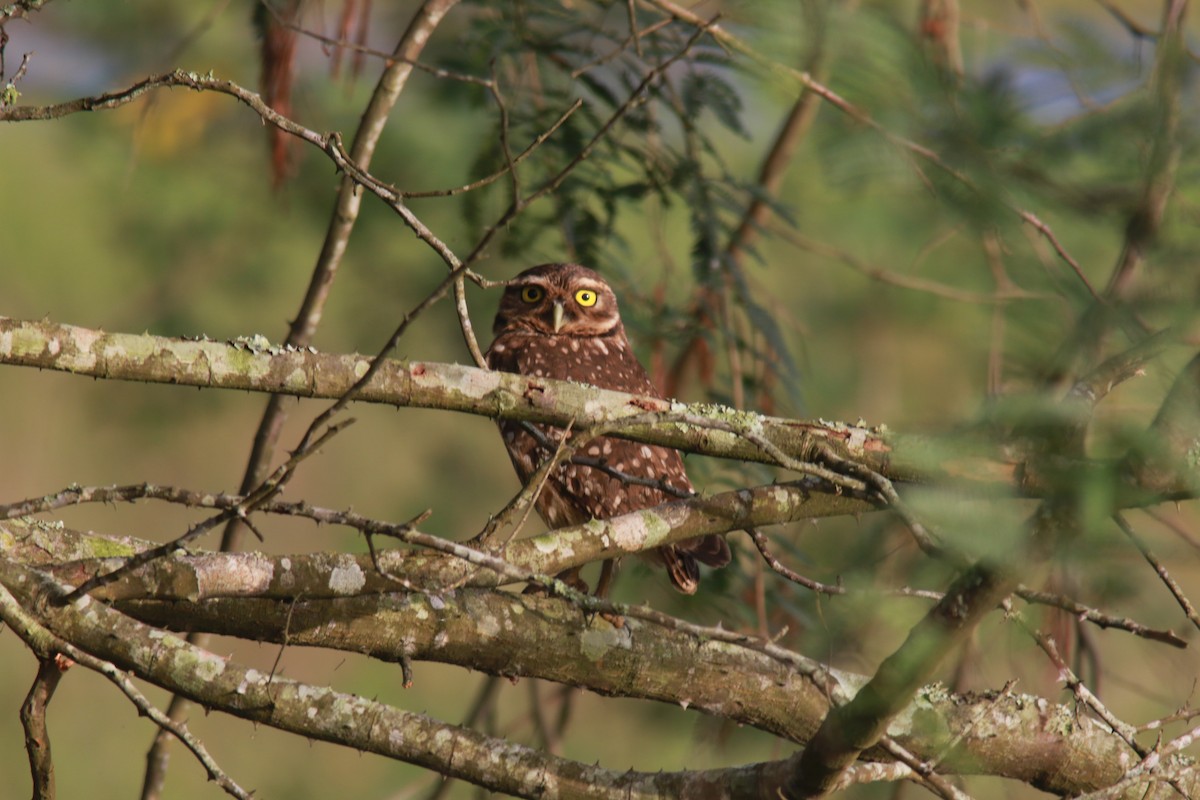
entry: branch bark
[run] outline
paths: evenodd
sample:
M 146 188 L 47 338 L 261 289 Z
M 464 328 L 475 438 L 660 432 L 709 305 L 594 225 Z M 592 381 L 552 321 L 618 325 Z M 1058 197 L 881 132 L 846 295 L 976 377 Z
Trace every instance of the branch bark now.
M 247 598 L 200 601 L 121 601 L 120 609 L 145 623 L 297 645 L 329 647 L 387 660 L 434 660 L 505 676 L 546 678 L 608 694 L 673 703 L 754 726 L 796 742 L 807 741 L 833 700 L 844 704 L 866 680 L 793 654 L 787 663 L 741 644 L 703 640 L 691 633 L 629 619 L 621 630 L 558 599 L 480 589 L 440 594 L 397 593 L 296 601 Z M 165 635 L 91 598 L 61 609 L 50 602 L 51 578 L 0 557 L 0 580 L 38 620 L 57 635 L 156 684 L 179 692 L 211 708 L 307 735 L 417 763 L 517 796 L 539 796 L 527 786 L 513 788 L 514 775 L 469 768 L 461 750 L 445 759 L 447 748 L 418 752 L 421 739 L 398 743 L 383 731 L 339 730 L 346 719 L 362 718 L 427 738 L 463 737 L 469 748 L 493 748 L 517 756 L 502 769 L 525 770 L 535 763 L 560 789 L 542 796 L 606 796 L 609 788 L 631 789 L 633 798 L 652 785 L 666 797 L 775 797 L 765 781 L 782 779 L 779 763 L 665 776 L 663 784 L 649 784 L 650 776 L 596 770 L 587 780 L 597 780 L 597 795 L 561 790 L 582 774 L 580 765 L 340 693 L 257 674 Z M 933 684 L 920 690 L 889 731 L 906 748 L 947 772 L 1002 775 L 1060 794 L 1073 794 L 1109 785 L 1123 776 L 1125 745 L 1104 726 L 1038 697 L 1009 693 L 954 695 Z M 689 793 L 725 780 L 727 794 Z M 314 721 L 307 716 L 310 706 L 323 709 Z M 867 755 L 886 757 L 881 749 Z
M 927 443 L 856 425 L 775 418 L 711 405 L 688 405 L 647 397 L 639 397 L 572 383 L 437 363 L 387 361 L 355 397 L 356 401 L 458 411 L 501 419 L 515 419 L 582 428 L 620 423 L 611 434 L 711 456 L 775 464 L 776 458 L 751 438 L 760 437 L 797 462 L 813 463 L 822 447 L 893 479 L 957 479 L 990 485 L 1013 484 L 1015 465 L 991 459 L 929 451 Z M 45 321 L 24 321 L 0 317 L 0 363 L 56 370 L 89 377 L 265 392 L 309 398 L 340 399 L 371 365 L 368 356 L 318 353 L 312 349 L 270 345 L 263 337 L 223 342 L 106 332 Z
M 1041 459 L 1055 468 L 1047 471 L 1000 457 L 996 443 L 946 442 L 844 423 L 771 417 L 707 404 L 692 405 L 598 389 L 581 384 L 486 371 L 459 365 L 387 360 L 355 396 L 355 401 L 456 411 L 490 417 L 544 423 L 581 430 L 602 425 L 612 435 L 704 455 L 785 466 L 829 477 L 831 471 L 821 467 L 827 453 L 895 481 L 933 482 L 985 492 L 1043 496 L 1057 489 L 1054 475 L 1092 473 L 1099 478 L 1113 471 L 1113 462 L 1082 459 Z M 0 362 L 99 378 L 266 392 L 297 397 L 340 399 L 372 365 L 369 356 L 319 353 L 312 349 L 270 345 L 263 337 L 222 342 L 106 332 L 46 321 L 25 321 L 0 316 Z M 1170 479 L 1138 472 L 1139 464 L 1131 461 L 1112 486 L 1117 509 L 1195 497 L 1196 462 L 1184 460 Z M 1160 424 L 1151 434 L 1166 430 Z
M 292 733 L 402 760 L 497 791 L 528 798 L 639 800 L 666 797 L 740 798 L 767 797 L 759 789 L 778 782 L 780 765 L 775 762 L 704 772 L 650 773 L 608 770 L 555 756 L 346 693 L 265 674 L 247 668 L 143 624 L 89 598 L 64 606 L 54 606 L 51 599 L 62 590 L 39 573 L 0 559 L 0 618 L 25 637 L 38 633 L 30 630 L 28 617 L 53 634 L 148 681 L 209 708 Z
M 54 657 L 39 658 L 39 670 L 20 710 L 20 714 L 33 784 L 33 800 L 53 800 L 56 796 L 56 785 L 53 760 L 46 718 L 47 708 L 66 667 Z

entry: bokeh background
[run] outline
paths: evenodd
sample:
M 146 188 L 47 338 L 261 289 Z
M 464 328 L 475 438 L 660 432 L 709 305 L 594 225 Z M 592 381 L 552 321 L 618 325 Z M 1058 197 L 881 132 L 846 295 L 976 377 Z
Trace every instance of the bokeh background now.
M 997 397 L 1037 390 L 1041 371 L 1088 304 L 1086 287 L 1002 202 L 1028 209 L 1050 225 L 1095 287 L 1103 288 L 1117 256 L 1156 133 L 1150 92 L 1156 42 L 1134 26 L 1158 27 L 1161 3 L 1053 0 L 962 4 L 963 84 L 950 89 L 919 42 L 917 2 L 829 3 L 823 30 L 799 3 L 739 1 L 700 5 L 771 61 L 801 69 L 821 46 L 823 80 L 895 134 L 929 145 L 982 189 L 972 193 L 825 103 L 786 171 L 774 215 L 744 265 L 747 348 L 770 343 L 779 379 L 746 392 L 746 404 L 786 415 L 883 423 L 895 431 L 939 433 L 972 425 L 994 410 Z M 276 191 L 261 121 L 229 97 L 173 89 L 112 111 L 0 126 L 0 314 L 126 332 L 282 339 L 319 251 L 340 176 L 322 155 L 297 147 L 294 174 Z M 0 370 L 0 497 L 5 503 L 75 485 L 157 482 L 203 490 L 236 490 L 265 398 L 248 394 L 105 382 L 10 367 Z M 286 496 L 396 521 L 433 509 L 425 530 L 459 540 L 475 534 L 518 488 L 491 421 L 430 411 L 354 406 L 355 424 L 303 467 Z M 148 3 L 55 3 L 4 27 L 6 77 L 31 53 L 19 103 L 40 105 L 101 93 L 177 67 L 257 86 L 260 51 L 250 3 Z M 671 364 L 692 332 L 700 269 L 695 206 L 681 189 L 614 199 L 611 209 L 552 202 L 499 237 L 477 271 L 498 280 L 532 264 L 585 253 L 616 285 L 628 326 L 646 362 Z M 820 602 L 765 575 L 740 541 L 737 561 L 696 598 L 673 597 L 660 578 L 634 563 L 623 570 L 619 598 L 649 601 L 699 621 L 756 629 L 755 581 L 762 579 L 771 633 L 788 626 L 783 643 L 846 668 L 870 672 L 926 607 L 869 593 Z M 268 798 L 423 797 L 438 779 L 414 768 L 194 710 L 188 722 L 231 776 Z M 793 746 L 682 709 L 575 693 L 563 754 L 609 767 L 668 770 L 782 758 Z M 368 196 L 314 344 L 323 351 L 376 352 L 401 317 L 442 280 L 446 267 L 385 206 Z M 406 190 L 461 186 L 496 165 L 496 110 L 478 89 L 417 72 L 399 100 L 371 172 Z M 62 682 L 48 715 L 61 797 L 136 797 L 153 729 L 104 680 L 76 668 Z M 869 586 L 944 586 L 946 571 L 919 558 L 902 528 L 878 516 L 782 528 L 771 533 L 789 562 L 816 579 Z M 713 148 L 703 161 L 731 220 L 799 87 L 738 57 L 714 60 L 710 67 L 731 91 L 736 125 L 703 103 L 693 122 Z M 1191 314 L 1198 298 L 1195 59 L 1181 94 L 1180 153 L 1172 202 L 1136 300 L 1156 326 Z M 1093 630 L 1082 648 L 1103 699 L 1129 723 L 1146 723 L 1189 702 L 1198 672 L 1196 654 Z M 415 664 L 415 687 L 403 690 L 398 668 L 339 653 L 291 649 L 281 659 L 282 672 L 457 722 L 485 677 L 439 665 Z M 1189 635 L 1185 619 L 1127 541 L 1103 525 L 1059 559 L 1052 577 L 1087 602 Z M 292 115 L 315 130 L 352 132 L 381 67 L 376 59 L 331 75 L 331 48 L 300 38 Z M 507 17 L 483 4 L 463 4 L 439 28 L 422 61 L 485 76 L 493 59 L 515 107 L 531 99 L 501 36 Z M 1014 677 L 1022 690 L 1066 701 L 1049 666 L 1020 632 L 996 618 L 945 677 L 963 689 L 999 688 Z M 1148 423 L 1188 352 L 1177 347 L 1100 406 L 1092 452 L 1112 452 Z M 24 797 L 29 783 L 17 711 L 37 664 L 11 633 L 0 635 L 0 796 Z M 413 209 L 456 253 L 465 254 L 504 205 L 503 184 L 477 195 L 413 201 Z M 1002 547 L 1030 506 L 1022 501 L 982 504 L 933 492 L 917 504 L 975 544 Z M 196 514 L 143 502 L 134 506 L 69 509 L 56 516 L 70 526 L 159 540 L 180 534 Z M 419 318 L 394 355 L 421 360 L 470 362 L 448 302 Z M 530 697 L 557 714 L 559 689 L 525 681 L 500 686 L 491 722 L 502 734 L 531 741 Z M 263 519 L 267 551 L 363 550 L 353 532 Z M 1187 591 L 1200 592 L 1194 541 L 1137 512 L 1136 524 Z M 706 490 L 771 480 L 770 470 L 688 458 L 689 471 Z M 713 381 L 691 374 L 677 389 L 682 398 L 730 400 L 724 338 L 712 333 Z M 367 44 L 390 51 L 417 5 L 406 1 L 372 9 Z M 215 797 L 196 762 L 176 748 L 166 798 Z M 682 148 L 680 130 L 667 122 L 657 132 L 619 126 L 616 135 L 668 154 Z M 269 669 L 277 649 L 218 639 L 213 649 Z M 485 345 L 498 293 L 468 287 L 473 319 Z M 563 3 L 561 12 L 620 22 L 626 4 Z M 334 35 L 339 4 L 311 4 L 302 19 L 314 31 Z M 323 403 L 294 401 L 282 445 L 293 443 Z M 627 162 L 597 160 L 595 182 L 633 183 L 640 173 Z M 989 779 L 967 784 L 976 797 L 1026 797 L 1036 793 Z M 1193 503 L 1161 512 L 1186 532 L 1196 530 Z M 996 287 L 1012 284 L 1023 296 L 997 302 Z M 866 787 L 853 796 L 885 796 L 890 787 Z M 515 130 L 537 131 L 532 112 Z

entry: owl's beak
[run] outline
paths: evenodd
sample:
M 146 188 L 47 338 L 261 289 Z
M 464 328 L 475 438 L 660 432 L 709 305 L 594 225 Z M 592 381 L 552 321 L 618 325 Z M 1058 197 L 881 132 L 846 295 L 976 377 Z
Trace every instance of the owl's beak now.
M 554 301 L 553 306 L 553 327 L 554 333 L 558 333 L 562 326 L 564 317 L 564 304 L 560 301 Z

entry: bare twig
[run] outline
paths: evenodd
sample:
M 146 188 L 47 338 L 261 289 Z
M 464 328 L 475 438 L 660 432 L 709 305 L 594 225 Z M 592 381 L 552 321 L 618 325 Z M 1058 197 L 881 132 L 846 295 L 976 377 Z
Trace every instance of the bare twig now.
M 1200 539 L 1180 520 L 1169 516 L 1152 507 L 1143 509 L 1143 513 L 1160 523 L 1172 531 L 1194 549 L 1200 551 Z
M 880 742 L 881 747 L 891 754 L 902 764 L 911 769 L 917 780 L 932 793 L 947 800 L 971 800 L 971 796 L 956 787 L 946 779 L 935 772 L 932 766 L 924 762 L 890 737 L 883 737 Z
M 1121 513 L 1115 513 L 1113 518 L 1117 525 L 1137 548 L 1144 558 L 1151 566 L 1175 599 L 1193 625 L 1200 629 L 1200 616 L 1178 582 L 1172 578 L 1162 561 L 1156 556 L 1146 543 L 1129 524 Z
M 1125 744 L 1142 758 L 1142 762 L 1127 774 L 1117 785 L 1124 785 L 1137 779 L 1143 772 L 1156 766 L 1159 760 L 1158 747 L 1150 751 L 1136 741 L 1137 729 L 1121 720 L 1096 697 L 1068 666 L 1059 654 L 1054 640 L 1042 633 L 1033 630 L 1021 621 L 1022 625 L 1046 654 L 1059 672 L 1059 677 L 1074 694 L 1078 702 L 1100 717 Z M 1164 779 L 1183 797 L 1189 796 L 1188 791 L 1180 784 L 1178 775 L 1167 775 Z M 1180 738 L 1189 743 L 1195 737 L 1190 733 Z M 1110 786 L 1108 792 L 1116 788 Z M 1130 773 L 1136 773 L 1131 779 Z M 1101 793 L 1105 796 L 1114 795 Z
M 583 99 L 577 99 L 545 130 L 540 133 L 521 151 L 511 157 L 511 161 L 503 168 L 470 183 L 446 189 L 419 191 L 406 190 L 400 193 L 404 198 L 422 198 L 447 197 L 467 193 L 489 185 L 509 174 L 511 169 L 519 165 L 524 161 L 566 123 L 569 118 L 583 106 Z
M 1194 762 L 1190 760 L 1171 764 L 1170 757 L 1180 753 L 1187 747 L 1200 740 L 1200 727 L 1192 729 L 1147 753 L 1139 763 L 1125 773 L 1119 781 L 1102 790 L 1079 795 L 1075 800 L 1112 800 L 1125 796 L 1132 787 L 1140 783 L 1155 780 L 1166 780 L 1176 787 L 1179 797 L 1188 797 L 1187 793 L 1180 789 L 1176 779 L 1181 778 L 1187 773 L 1194 773 L 1196 768 Z
M 107 573 L 97 575 L 85 581 L 59 598 L 57 602 L 64 604 L 72 602 L 89 592 L 113 582 L 135 569 L 156 559 L 164 557 L 218 526 L 234 519 L 243 518 L 260 504 L 275 496 L 284 489 L 296 466 L 317 451 L 317 449 L 354 420 L 349 420 L 341 424 L 329 427 L 323 434 L 305 442 L 292 456 L 253 491 L 234 506 L 190 527 L 184 534 L 164 544 L 140 552 L 126 560 L 121 566 Z
M 1100 628 L 1113 628 L 1127 631 L 1139 637 L 1181 648 L 1187 648 L 1187 641 L 1170 630 L 1162 630 L 1150 628 L 1129 618 L 1116 617 L 1080 603 L 1066 596 L 1032 590 L 1024 586 L 1019 586 L 1013 593 L 1027 602 L 1060 609 L 1073 615 L 1079 620 L 1089 622 Z
M 928 555 L 947 561 L 960 569 L 967 569 L 970 562 L 966 557 L 943 544 L 941 540 L 920 521 L 896 491 L 892 482 L 885 476 L 858 463 L 841 457 L 823 445 L 819 445 L 822 460 L 838 469 L 842 473 L 859 477 L 871 485 L 884 501 L 901 519 L 908 528 L 918 546 Z
M 58 655 L 48 655 L 39 659 L 39 670 L 20 710 L 20 717 L 24 733 L 26 750 L 29 758 L 33 789 L 32 800 L 53 800 L 56 796 L 56 784 L 49 736 L 46 720 L 47 707 L 65 670 L 70 667 L 70 661 Z
M 792 570 L 781 563 L 770 550 L 767 537 L 755 528 L 746 528 L 746 532 L 750 537 L 766 563 L 775 571 L 788 580 L 798 584 L 818 594 L 842 595 L 847 593 L 846 587 L 839 585 L 828 585 L 808 578 Z
M 1142 758 L 1148 753 L 1136 740 L 1136 729 L 1118 718 L 1099 700 L 1075 674 L 1061 657 L 1054 639 L 1042 633 L 1026 628 L 1058 671 L 1060 679 L 1075 696 L 1078 702 L 1101 718 L 1122 741 Z
M 990 293 L 976 292 L 955 287 L 936 281 L 890 270 L 868 263 L 846 250 L 814 239 L 778 225 L 772 228 L 772 233 L 799 248 L 843 263 L 860 273 L 881 283 L 921 292 L 948 300 L 985 305 L 1008 300 L 1046 300 L 1050 296 L 1024 290 L 1014 286 L 1000 288 Z
M 1110 0 L 1096 0 L 1098 4 L 1111 14 L 1133 36 L 1138 39 L 1156 39 L 1160 36 L 1160 32 L 1143 25 L 1126 13 Z
M 277 16 L 283 26 L 307 38 L 364 56 L 370 56 L 384 62 L 385 68 L 389 68 L 396 64 L 403 64 L 439 79 L 444 79 L 486 87 L 491 83 L 488 79 L 426 64 L 413 57 L 405 55 L 399 47 L 390 52 L 369 47 L 359 42 L 349 40 L 343 36 L 333 37 L 322 34 L 291 21 L 284 20 Z
M 0 108 L 14 104 L 20 93 L 16 89 L 16 85 L 25 77 L 33 52 L 27 52 L 23 54 L 21 62 L 13 76 L 5 82 L 4 86 L 0 90 Z M 4 80 L 3 47 L 6 41 L 4 32 L 0 29 L 0 80 Z
M 525 524 L 551 474 L 579 448 L 594 438 L 591 434 L 572 441 L 569 424 L 558 436 L 557 444 L 553 447 L 550 457 L 544 458 L 517 495 L 497 514 L 489 520 L 484 529 L 472 539 L 472 543 L 482 547 L 488 547 L 493 536 L 517 514 L 521 514 L 505 542 L 517 535 Z M 535 426 L 525 422 L 525 427 L 536 435 L 544 448 L 550 438 Z

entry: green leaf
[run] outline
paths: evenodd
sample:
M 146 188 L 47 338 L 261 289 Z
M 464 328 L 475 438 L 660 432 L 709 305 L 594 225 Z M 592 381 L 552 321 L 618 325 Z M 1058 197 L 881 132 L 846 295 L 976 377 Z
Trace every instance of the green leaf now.
M 723 126 L 747 140 L 751 137 L 742 122 L 741 116 L 743 108 L 742 100 L 734 86 L 713 72 L 691 72 L 684 80 L 681 92 L 684 107 L 689 117 L 694 120 L 705 110 L 711 111 Z

